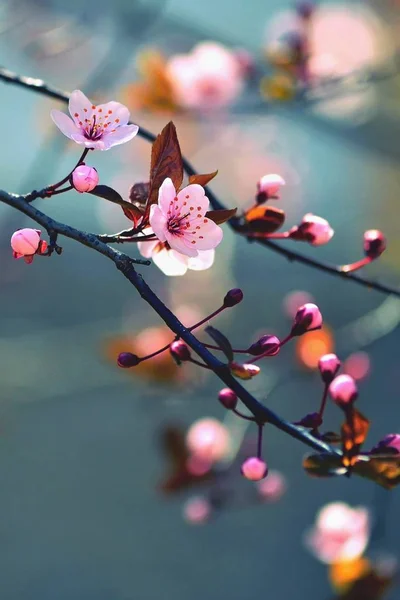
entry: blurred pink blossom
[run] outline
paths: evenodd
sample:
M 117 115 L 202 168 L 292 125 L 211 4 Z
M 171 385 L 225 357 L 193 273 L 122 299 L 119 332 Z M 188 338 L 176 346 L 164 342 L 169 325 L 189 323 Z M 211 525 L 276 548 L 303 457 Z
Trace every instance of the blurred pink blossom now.
M 190 109 L 205 110 L 224 107 L 232 103 L 240 93 L 243 87 L 244 77 L 243 67 L 234 52 L 217 43 L 211 42 L 204 42 L 199 44 L 188 54 L 182 54 L 171 57 L 167 64 L 167 72 L 170 78 L 176 100 L 180 106 Z
M 309 550 L 321 561 L 328 564 L 352 560 L 362 555 L 368 544 L 370 533 L 370 516 L 368 510 L 364 507 L 353 508 L 343 502 L 336 502 L 325 505 L 318 513 L 314 527 L 305 534 L 305 543 Z
M 207 499 L 203 497 L 197 496 L 199 497 L 192 497 L 185 503 L 183 512 L 184 514 L 185 520 L 192 524 L 204 524 L 209 518 L 211 514 L 211 506 Z
M 265 479 L 261 480 L 257 485 L 257 490 L 263 501 L 270 502 L 275 502 L 279 500 L 285 492 L 287 487 L 286 479 L 281 472 L 277 471 L 270 471 Z
M 227 456 L 231 447 L 231 442 L 229 433 L 226 427 L 219 421 L 213 418 L 202 418 L 192 424 L 187 433 L 186 440 L 187 447 L 192 454 L 205 461 L 215 462 Z

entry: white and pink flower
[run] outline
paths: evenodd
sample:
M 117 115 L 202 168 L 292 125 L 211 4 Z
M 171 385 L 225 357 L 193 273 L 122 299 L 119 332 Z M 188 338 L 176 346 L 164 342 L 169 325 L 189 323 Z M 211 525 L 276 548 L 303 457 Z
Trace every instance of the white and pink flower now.
M 242 64 L 235 54 L 223 46 L 213 42 L 203 42 L 194 47 L 191 53 L 177 55 L 170 58 L 167 65 L 167 73 L 169 77 L 177 104 L 188 109 L 206 110 L 224 107 L 232 103 L 242 90 L 244 81 L 244 72 Z
M 192 270 L 199 271 L 208 269 L 213 265 L 215 254 L 214 250 L 199 251 L 197 257 L 188 257 L 174 250 L 166 243 L 156 239 L 137 243 L 139 251 L 143 257 L 152 259 L 159 269 L 167 276 L 182 276 L 186 274 L 187 270 Z M 152 233 L 151 228 L 146 228 L 143 233 L 147 235 Z
M 128 124 L 130 115 L 128 108 L 120 103 L 113 101 L 95 106 L 80 90 L 76 90 L 71 93 L 69 104 L 69 110 L 71 118 L 59 110 L 51 110 L 51 118 L 63 134 L 77 143 L 91 149 L 107 150 L 116 145 L 124 143 L 132 139 L 137 133 L 139 129 L 138 125 Z
M 368 544 L 370 532 L 370 519 L 368 510 L 364 507 L 353 508 L 343 502 L 335 502 L 326 505 L 318 512 L 316 522 L 313 528 L 306 533 L 305 543 L 309 550 L 321 561 L 328 564 L 332 564 L 355 559 L 363 554 Z
M 209 201 L 202 186 L 195 184 L 190 184 L 177 193 L 171 179 L 167 177 L 159 189 L 158 204 L 151 205 L 149 218 L 150 226 L 160 242 L 166 242 L 172 250 L 189 257 L 199 257 L 199 252 L 213 250 L 222 241 L 223 231 L 219 226 L 206 216 L 209 206 Z

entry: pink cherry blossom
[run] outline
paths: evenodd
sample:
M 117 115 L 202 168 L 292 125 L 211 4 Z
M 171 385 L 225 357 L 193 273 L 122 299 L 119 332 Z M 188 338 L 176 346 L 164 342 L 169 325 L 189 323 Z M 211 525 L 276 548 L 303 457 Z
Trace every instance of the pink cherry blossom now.
M 190 109 L 205 110 L 227 106 L 235 100 L 243 88 L 244 78 L 244 71 L 235 54 L 223 46 L 213 42 L 204 42 L 197 45 L 189 54 L 176 55 L 169 60 L 167 66 L 167 73 L 170 79 L 176 102 L 182 107 Z
M 149 219 L 151 227 L 160 242 L 167 242 L 170 248 L 185 256 L 194 257 L 199 256 L 199 251 L 210 250 L 216 247 L 222 241 L 223 231 L 219 226 L 206 216 L 209 206 L 209 200 L 205 195 L 204 188 L 197 184 L 191 184 L 177 193 L 171 179 L 167 177 L 159 189 L 158 205 L 151 205 Z
M 251 457 L 244 461 L 241 468 L 241 472 L 244 477 L 249 480 L 254 481 L 259 481 L 267 476 L 268 470 L 267 465 L 262 459 L 255 457 Z
M 23 258 L 26 263 L 28 264 L 32 263 L 35 253 L 44 253 L 47 249 L 47 242 L 41 240 L 41 231 L 39 230 L 29 228 L 25 228 L 15 231 L 11 238 L 11 246 L 13 250 L 13 257 L 17 259 Z
M 187 433 L 186 442 L 189 451 L 196 456 L 205 461 L 214 462 L 222 459 L 228 454 L 231 448 L 231 439 L 227 428 L 219 421 L 213 418 L 202 418 L 192 424 Z
M 285 492 L 287 487 L 287 483 L 285 478 L 281 472 L 277 471 L 269 471 L 268 476 L 257 484 L 257 490 L 263 501 L 270 502 L 275 502 L 279 500 Z
M 309 550 L 321 561 L 328 564 L 352 560 L 362 555 L 368 544 L 370 532 L 370 520 L 368 510 L 363 507 L 353 508 L 343 502 L 335 502 L 326 505 L 318 512 L 316 522 L 313 528 L 306 533 L 305 543 Z
M 354 380 L 351 376 L 346 374 L 343 374 L 336 377 L 331 383 L 329 388 L 329 392 L 333 400 L 339 405 L 344 406 L 352 403 L 357 397 L 358 391 L 357 386 Z
M 96 106 L 79 90 L 74 90 L 71 95 L 69 102 L 69 111 L 72 118 L 58 110 L 51 110 L 51 118 L 63 134 L 77 143 L 91 149 L 107 150 L 116 145 L 124 143 L 132 139 L 137 133 L 139 129 L 137 125 L 128 124 L 130 115 L 129 110 L 123 105 L 114 101 Z
M 186 256 L 172 249 L 168 243 L 157 240 L 148 241 L 138 242 L 137 246 L 141 255 L 147 258 L 151 258 L 160 270 L 167 276 L 182 276 L 189 270 L 199 271 L 208 269 L 213 265 L 216 251 L 212 250 L 199 251 L 198 256 L 194 257 Z M 152 233 L 151 228 L 147 228 L 143 232 L 146 236 Z
M 78 192 L 82 193 L 91 191 L 98 185 L 99 179 L 98 173 L 96 169 L 87 165 L 82 164 L 74 169 L 72 176 L 72 182 L 73 186 Z
M 185 520 L 192 524 L 198 525 L 203 524 L 208 521 L 211 515 L 211 506 L 208 500 L 203 497 L 198 496 L 190 498 L 185 504 L 183 512 L 184 514 Z

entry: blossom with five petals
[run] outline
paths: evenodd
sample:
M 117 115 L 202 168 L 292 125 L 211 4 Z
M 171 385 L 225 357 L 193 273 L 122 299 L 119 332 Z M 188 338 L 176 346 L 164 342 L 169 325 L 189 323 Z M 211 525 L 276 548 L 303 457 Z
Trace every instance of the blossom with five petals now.
M 113 101 L 95 106 L 80 90 L 76 90 L 71 93 L 69 104 L 69 111 L 72 118 L 58 110 L 51 110 L 51 118 L 63 134 L 77 143 L 91 149 L 107 150 L 116 145 L 124 143 L 132 139 L 137 133 L 139 129 L 138 125 L 128 124 L 130 115 L 128 108 L 117 102 Z
M 190 184 L 177 193 L 171 179 L 167 178 L 159 188 L 158 203 L 151 206 L 149 218 L 150 226 L 160 242 L 167 242 L 170 248 L 185 256 L 198 257 L 200 251 L 213 249 L 222 241 L 223 231 L 216 223 L 206 216 L 209 206 L 209 201 L 202 186 L 195 184 Z

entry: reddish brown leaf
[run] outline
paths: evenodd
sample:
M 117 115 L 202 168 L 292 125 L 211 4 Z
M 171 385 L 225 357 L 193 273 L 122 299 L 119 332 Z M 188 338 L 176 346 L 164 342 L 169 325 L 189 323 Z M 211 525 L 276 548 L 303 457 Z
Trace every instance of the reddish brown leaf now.
M 369 430 L 370 425 L 369 420 L 365 417 L 357 410 L 354 408 L 346 414 L 346 420 L 343 424 L 341 429 L 342 437 L 343 463 L 345 467 L 352 465 L 355 461 L 360 449 L 366 438 Z
M 245 213 L 245 217 L 249 231 L 256 233 L 264 233 L 266 234 L 274 232 L 282 226 L 285 220 L 285 215 L 284 211 L 273 207 L 267 207 L 258 205 L 251 208 Z
M 204 187 L 205 186 L 213 179 L 215 178 L 218 173 L 218 170 L 208 174 L 199 174 L 191 175 L 189 178 L 189 184 L 198 184 Z
M 387 489 L 391 489 L 400 484 L 400 455 L 380 455 L 368 457 L 370 459 L 358 461 L 354 466 L 353 470 L 356 474 L 369 479 L 377 483 Z
M 169 122 L 158 136 L 152 146 L 150 174 L 150 185 L 149 196 L 147 204 L 147 212 L 151 205 L 157 202 L 159 189 L 164 180 L 170 177 L 177 191 L 180 187 L 183 179 L 183 165 L 181 152 L 175 126 L 172 122 Z
M 137 207 L 135 205 L 131 205 L 128 203 L 124 203 L 126 204 L 122 205 L 122 209 L 126 217 L 134 223 L 135 227 L 136 227 L 143 215 L 142 211 Z
M 205 216 L 206 217 L 213 221 L 217 224 L 222 224 L 224 223 L 236 215 L 237 207 L 233 209 L 227 209 L 208 211 Z
M 334 455 L 323 453 L 317 454 L 307 455 L 303 460 L 303 467 L 310 476 L 319 478 L 322 477 L 330 477 L 343 474 L 347 471 L 342 465 L 342 456 Z
M 131 187 L 129 194 L 129 198 L 132 203 L 136 204 L 142 204 L 140 205 L 146 204 L 149 194 L 149 182 L 142 182 L 136 183 Z

